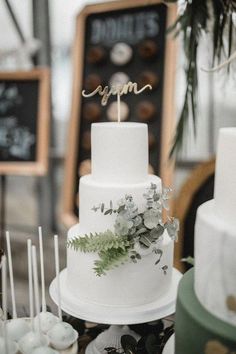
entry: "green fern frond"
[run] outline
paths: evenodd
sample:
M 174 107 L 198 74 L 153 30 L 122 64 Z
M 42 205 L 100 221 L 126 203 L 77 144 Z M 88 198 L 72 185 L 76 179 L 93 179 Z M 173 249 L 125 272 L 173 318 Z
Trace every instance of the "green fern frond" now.
M 129 259 L 129 252 L 128 248 L 114 248 L 116 249 L 111 248 L 110 250 L 104 251 L 99 252 L 100 259 L 95 261 L 94 264 L 95 265 L 94 270 L 97 276 L 105 275 L 107 270 L 108 271 L 128 261 Z
M 112 231 L 108 230 L 107 231 L 99 233 L 92 234 L 83 236 L 84 237 L 78 237 L 68 241 L 67 246 L 76 250 L 77 251 L 79 250 L 83 252 L 99 252 L 106 251 L 112 249 L 119 249 L 126 250 L 126 248 L 130 246 L 130 241 L 124 236 L 119 236 L 115 234 Z

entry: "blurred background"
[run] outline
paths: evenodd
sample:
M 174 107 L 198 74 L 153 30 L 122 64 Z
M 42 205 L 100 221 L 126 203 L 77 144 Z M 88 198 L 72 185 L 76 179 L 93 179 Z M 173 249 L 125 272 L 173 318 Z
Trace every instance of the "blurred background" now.
M 72 99 L 72 80 L 73 76 L 72 55 L 72 50 L 76 26 L 76 17 L 85 5 L 99 2 L 84 0 L 49 0 L 32 0 L 10 1 L 0 0 L 0 71 L 30 70 L 35 64 L 51 67 L 51 109 L 52 127 L 49 153 L 50 167 L 47 175 L 43 177 L 8 175 L 5 181 L 5 228 L 10 231 L 12 237 L 18 308 L 23 312 L 27 305 L 25 298 L 27 277 L 26 246 L 26 239 L 30 237 L 37 243 L 37 229 L 40 224 L 44 231 L 45 248 L 48 255 L 53 251 L 52 235 L 57 232 L 60 236 L 61 256 L 61 267 L 65 266 L 65 245 L 67 228 L 64 224 L 61 216 L 62 212 L 62 189 L 65 172 L 65 162 L 68 139 L 68 131 Z M 232 70 L 228 77 L 224 70 L 214 74 L 205 73 L 201 68 L 207 68 L 211 66 L 211 44 L 210 34 L 202 37 L 198 59 L 199 69 L 199 84 L 197 132 L 195 137 L 190 126 L 183 148 L 177 157 L 174 175 L 174 195 L 177 201 L 181 193 L 186 193 L 184 186 L 197 166 L 212 159 L 215 153 L 217 134 L 219 127 L 236 125 L 235 104 L 236 85 Z M 185 84 L 184 66 L 185 62 L 181 36 L 177 40 L 177 58 L 176 69 L 175 102 L 176 108 L 175 117 L 176 123 L 182 107 Z M 52 258 L 45 256 L 47 280 L 48 285 L 54 274 Z M 24 45 L 11 14 L 10 7 L 13 11 L 25 41 Z M 34 61 L 29 60 L 27 51 L 35 51 Z M 205 192 L 206 198 L 212 194 L 212 184 Z

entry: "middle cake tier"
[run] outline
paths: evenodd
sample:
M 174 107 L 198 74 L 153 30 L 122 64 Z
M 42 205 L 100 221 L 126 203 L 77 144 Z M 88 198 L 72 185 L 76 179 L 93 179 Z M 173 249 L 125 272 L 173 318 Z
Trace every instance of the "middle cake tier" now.
M 133 184 L 121 184 L 111 183 L 103 184 L 94 180 L 91 175 L 87 175 L 80 178 L 79 191 L 79 200 L 80 230 L 82 234 L 107 231 L 105 230 L 109 229 L 113 230 L 115 221 L 116 215 L 104 215 L 93 209 L 104 203 L 106 209 L 110 207 L 110 201 L 112 201 L 114 207 L 117 207 L 117 203 L 128 194 L 132 196 L 135 204 L 138 206 L 140 212 L 144 211 L 146 201 L 143 196 L 146 191 L 150 187 L 152 183 L 156 185 L 158 191 L 161 191 L 162 186 L 161 179 L 154 175 L 149 175 L 145 182 Z

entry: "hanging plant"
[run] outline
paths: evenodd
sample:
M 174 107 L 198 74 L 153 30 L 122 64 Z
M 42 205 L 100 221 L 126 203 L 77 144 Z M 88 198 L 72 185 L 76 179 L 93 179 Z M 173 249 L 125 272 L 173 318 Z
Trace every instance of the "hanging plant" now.
M 192 116 L 195 135 L 196 131 L 198 81 L 198 67 L 197 60 L 199 44 L 202 35 L 206 33 L 211 34 L 213 51 L 212 58 L 212 68 L 225 60 L 228 67 L 228 72 L 230 63 L 236 56 L 235 52 L 232 56 L 232 49 L 235 39 L 235 33 L 234 18 L 236 15 L 236 0 L 182 0 L 181 10 L 175 23 L 169 28 L 168 32 L 174 32 L 174 36 L 183 35 L 184 49 L 186 60 L 185 72 L 186 82 L 186 86 L 183 104 L 176 130 L 173 144 L 171 154 L 178 152 L 182 146 L 188 122 Z M 177 0 L 166 0 L 165 3 L 175 3 L 180 2 Z

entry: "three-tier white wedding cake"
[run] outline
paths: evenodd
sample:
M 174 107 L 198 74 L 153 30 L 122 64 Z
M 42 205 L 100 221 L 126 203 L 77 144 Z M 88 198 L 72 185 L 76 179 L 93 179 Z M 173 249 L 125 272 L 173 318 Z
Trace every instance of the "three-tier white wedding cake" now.
M 72 227 L 68 233 L 68 242 L 77 237 L 92 233 L 97 233 L 114 229 L 115 214 L 107 215 L 92 210 L 102 202 L 109 205 L 110 201 L 116 203 L 127 194 L 132 195 L 133 200 L 141 212 L 145 207 L 145 200 L 142 196 L 151 184 L 155 184 L 159 192 L 163 188 L 159 177 L 152 175 L 148 175 L 148 132 L 147 125 L 140 123 L 124 122 L 122 123 L 96 123 L 92 125 L 91 139 L 92 151 L 92 170 L 91 175 L 86 175 L 80 179 L 79 192 L 79 207 L 80 223 Z M 173 241 L 165 230 L 163 234 L 157 241 L 158 247 L 163 253 L 159 263 L 155 265 L 157 256 L 151 247 L 146 250 L 140 250 L 142 257 L 137 263 L 127 262 L 99 277 L 94 272 L 94 261 L 99 257 L 96 252 L 86 253 L 68 246 L 67 255 L 67 285 L 70 292 L 84 303 L 113 306 L 126 306 L 147 304 L 156 300 L 169 290 L 172 278 L 173 248 Z

